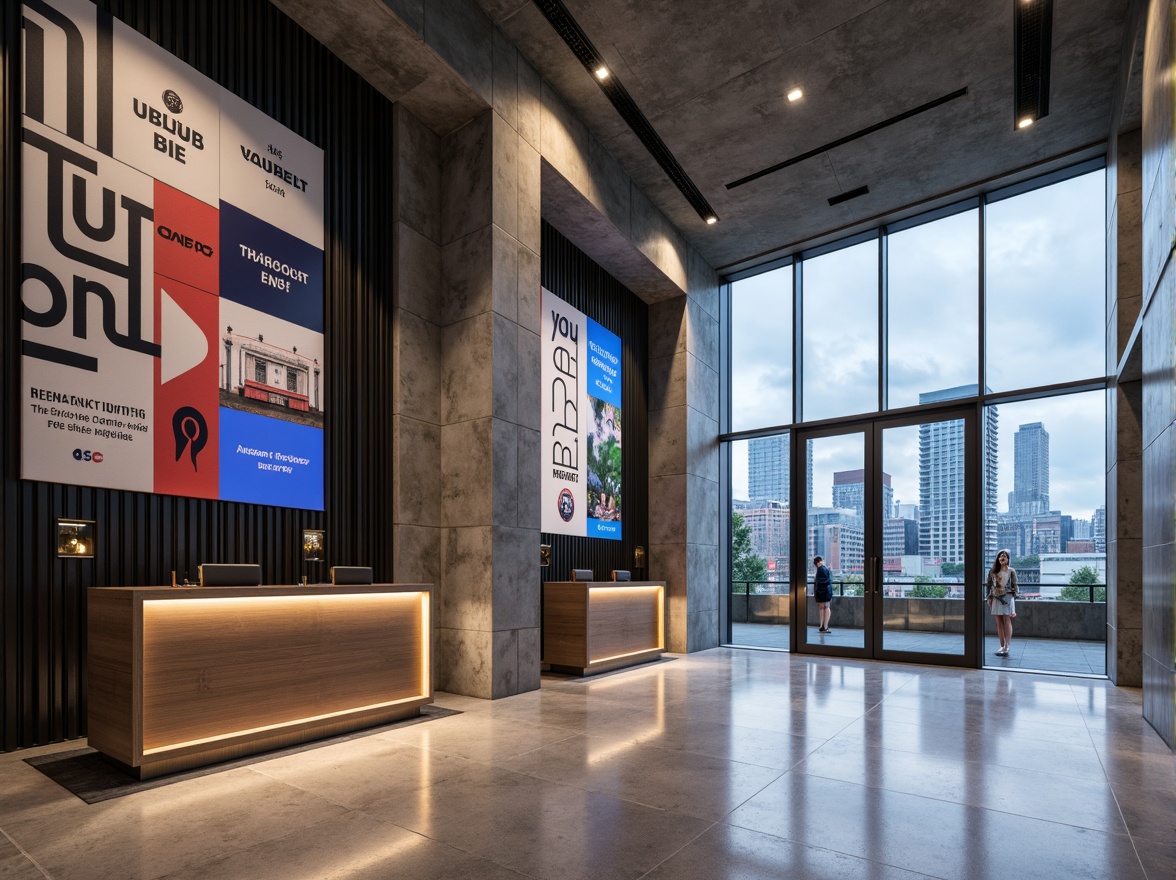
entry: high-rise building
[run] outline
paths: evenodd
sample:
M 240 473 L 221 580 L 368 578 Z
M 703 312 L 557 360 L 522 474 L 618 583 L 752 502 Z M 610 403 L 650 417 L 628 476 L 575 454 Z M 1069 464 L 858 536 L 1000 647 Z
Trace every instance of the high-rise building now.
M 883 527 L 883 556 L 889 558 L 919 555 L 919 532 L 918 523 L 912 519 L 897 517 L 885 520 Z
M 965 436 L 963 420 L 949 420 L 922 424 L 919 431 L 920 515 L 920 555 L 926 558 L 963 563 L 966 540 L 965 515 L 967 505 L 964 452 Z M 998 422 L 997 407 L 984 407 L 981 426 L 982 505 L 983 553 L 985 560 L 994 557 L 996 550 L 997 526 L 997 476 Z M 929 404 L 973 396 L 977 393 L 977 385 L 969 385 L 919 394 L 919 404 Z
M 894 517 L 899 518 L 917 521 L 919 518 L 919 507 L 917 503 L 906 503 L 896 500 L 894 506 Z
M 865 485 L 864 468 L 855 470 L 834 472 L 833 476 L 832 499 L 834 508 L 851 509 L 856 511 L 858 516 L 864 518 L 865 514 Z M 882 489 L 883 519 L 888 521 L 892 516 L 894 491 L 890 474 L 882 473 Z
M 1033 554 L 1058 553 L 1065 552 L 1065 548 L 1072 537 L 1071 517 L 1055 511 L 1034 516 L 1032 520 L 1032 540 L 1030 549 Z
M 752 529 L 751 544 L 754 553 L 766 559 L 788 556 L 789 538 L 789 508 L 782 502 L 769 502 L 761 506 L 753 507 L 740 511 L 746 525 Z
M 1009 513 L 1032 516 L 1049 512 L 1049 435 L 1041 422 L 1020 425 L 1014 436 L 1014 487 L 1009 499 Z
M 1092 536 L 1095 546 L 1096 552 L 1105 553 L 1107 545 L 1106 536 L 1106 509 L 1104 504 L 1093 511 L 1092 524 Z
M 748 495 L 754 506 L 758 503 L 772 501 L 789 502 L 790 460 L 790 435 L 786 433 L 768 437 L 753 439 L 748 442 Z M 811 455 L 806 455 L 807 485 L 806 508 L 812 505 L 812 466 Z
M 807 561 L 820 554 L 835 576 L 864 573 L 864 532 L 861 519 L 852 509 L 834 508 L 809 508 L 807 520 Z
M 1013 559 L 1029 555 L 1032 542 L 1032 518 L 1005 513 L 997 515 L 997 547 L 1008 550 Z M 985 564 L 990 565 L 993 560 L 986 557 Z

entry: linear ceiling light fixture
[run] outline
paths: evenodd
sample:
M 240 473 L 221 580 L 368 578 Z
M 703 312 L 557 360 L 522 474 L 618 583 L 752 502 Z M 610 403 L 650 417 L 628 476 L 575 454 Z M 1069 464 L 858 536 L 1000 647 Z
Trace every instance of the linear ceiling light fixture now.
M 717 214 L 669 150 L 600 54 L 560 0 L 532 0 L 577 58 L 592 75 L 599 87 L 634 133 L 699 215 L 709 226 L 719 221 Z
M 856 188 L 849 190 L 828 199 L 828 203 L 831 207 L 859 197 L 868 194 L 869 190 L 868 186 L 861 186 Z
M 1051 56 L 1053 0 L 1014 0 L 1014 129 L 1021 129 L 1048 115 Z
M 725 185 L 728 190 L 744 185 L 760 178 L 831 150 L 835 148 L 935 108 L 967 94 L 968 88 L 964 87 L 956 91 L 914 108 L 782 162 L 748 175 Z

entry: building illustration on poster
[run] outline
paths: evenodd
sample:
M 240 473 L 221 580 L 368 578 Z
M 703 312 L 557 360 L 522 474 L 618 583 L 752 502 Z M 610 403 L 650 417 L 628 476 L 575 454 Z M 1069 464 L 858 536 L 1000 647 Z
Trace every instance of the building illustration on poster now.
M 621 341 L 618 337 L 544 288 L 542 292 L 542 425 L 543 444 L 541 528 L 544 532 L 618 540 L 622 539 L 622 390 Z
M 26 0 L 22 8 L 25 39 L 22 128 L 22 479 L 314 509 L 324 508 L 323 152 L 154 44 L 88 0 Z

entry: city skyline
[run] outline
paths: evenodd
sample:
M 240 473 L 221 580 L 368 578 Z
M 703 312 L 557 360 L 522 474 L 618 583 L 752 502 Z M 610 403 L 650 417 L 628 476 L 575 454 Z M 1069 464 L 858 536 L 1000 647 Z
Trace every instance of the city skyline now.
M 999 408 L 1000 423 L 997 434 L 997 513 L 1008 513 L 1007 500 L 1014 484 L 1014 436 L 1020 425 L 1040 421 L 1050 434 L 1050 507 L 1078 519 L 1093 520 L 1097 509 L 1105 505 L 1105 449 L 1101 442 L 1105 424 L 1105 395 L 1097 391 L 1072 394 L 1059 397 L 1000 404 Z M 894 480 L 896 502 L 918 503 L 918 493 L 902 487 L 917 485 L 918 438 L 902 436 L 888 429 L 886 468 Z M 817 471 L 852 470 L 862 467 L 863 447 L 858 433 L 824 439 L 818 446 L 812 462 Z M 730 444 L 732 463 L 732 500 L 748 502 L 748 441 L 736 441 Z M 813 506 L 832 507 L 832 485 L 824 486 L 818 481 L 814 485 Z
M 982 413 L 982 473 L 999 476 L 1004 470 L 1019 488 L 1006 494 L 1014 513 L 999 509 L 997 481 L 982 478 L 983 520 L 982 554 L 986 559 L 994 555 L 998 544 L 1012 548 L 1015 556 L 1037 552 L 1066 552 L 1068 542 L 1075 539 L 1074 521 L 1089 523 L 1089 541 L 1098 543 L 1099 507 L 1085 517 L 1046 508 L 1050 483 L 1049 451 L 1050 435 L 1044 421 L 1020 422 L 1000 419 L 1000 407 L 989 407 Z M 963 420 L 941 420 L 885 429 L 882 433 L 883 458 L 881 476 L 884 532 L 891 520 L 896 503 L 919 509 L 919 557 L 961 563 L 968 536 L 964 528 Z M 820 521 L 818 532 L 836 534 L 839 547 L 847 538 L 853 542 L 852 565 L 858 566 L 856 544 L 860 542 L 865 499 L 864 434 L 811 439 L 806 457 L 811 468 L 816 460 L 816 480 L 809 476 L 808 552 L 826 540 L 815 535 L 813 526 Z M 778 558 L 787 555 L 787 514 L 782 510 L 763 511 L 764 503 L 749 499 L 745 519 L 754 523 L 754 547 L 762 556 Z M 749 465 L 748 483 L 763 487 L 781 479 L 780 455 L 787 456 L 789 441 L 785 435 L 754 440 L 754 469 Z M 920 403 L 925 405 L 975 394 L 975 387 L 961 386 L 920 394 Z M 1005 434 L 1014 433 L 1001 462 L 998 449 L 1002 420 Z M 860 466 L 834 471 L 820 463 L 844 460 Z M 903 475 L 897 489 L 889 469 L 893 468 Z M 912 482 L 911 460 L 917 461 L 917 478 Z M 770 494 L 780 494 L 778 482 Z

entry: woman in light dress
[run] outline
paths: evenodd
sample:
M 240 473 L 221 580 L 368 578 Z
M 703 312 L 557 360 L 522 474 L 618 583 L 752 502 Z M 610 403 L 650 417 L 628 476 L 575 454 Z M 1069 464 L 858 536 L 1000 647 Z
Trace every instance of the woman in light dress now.
M 986 601 L 994 618 L 1001 647 L 995 652 L 997 656 L 1008 657 L 1012 638 L 1012 621 L 1016 617 L 1015 598 L 1017 591 L 1016 571 L 1009 566 L 1010 559 L 1008 550 L 1001 549 L 998 553 L 986 581 Z

